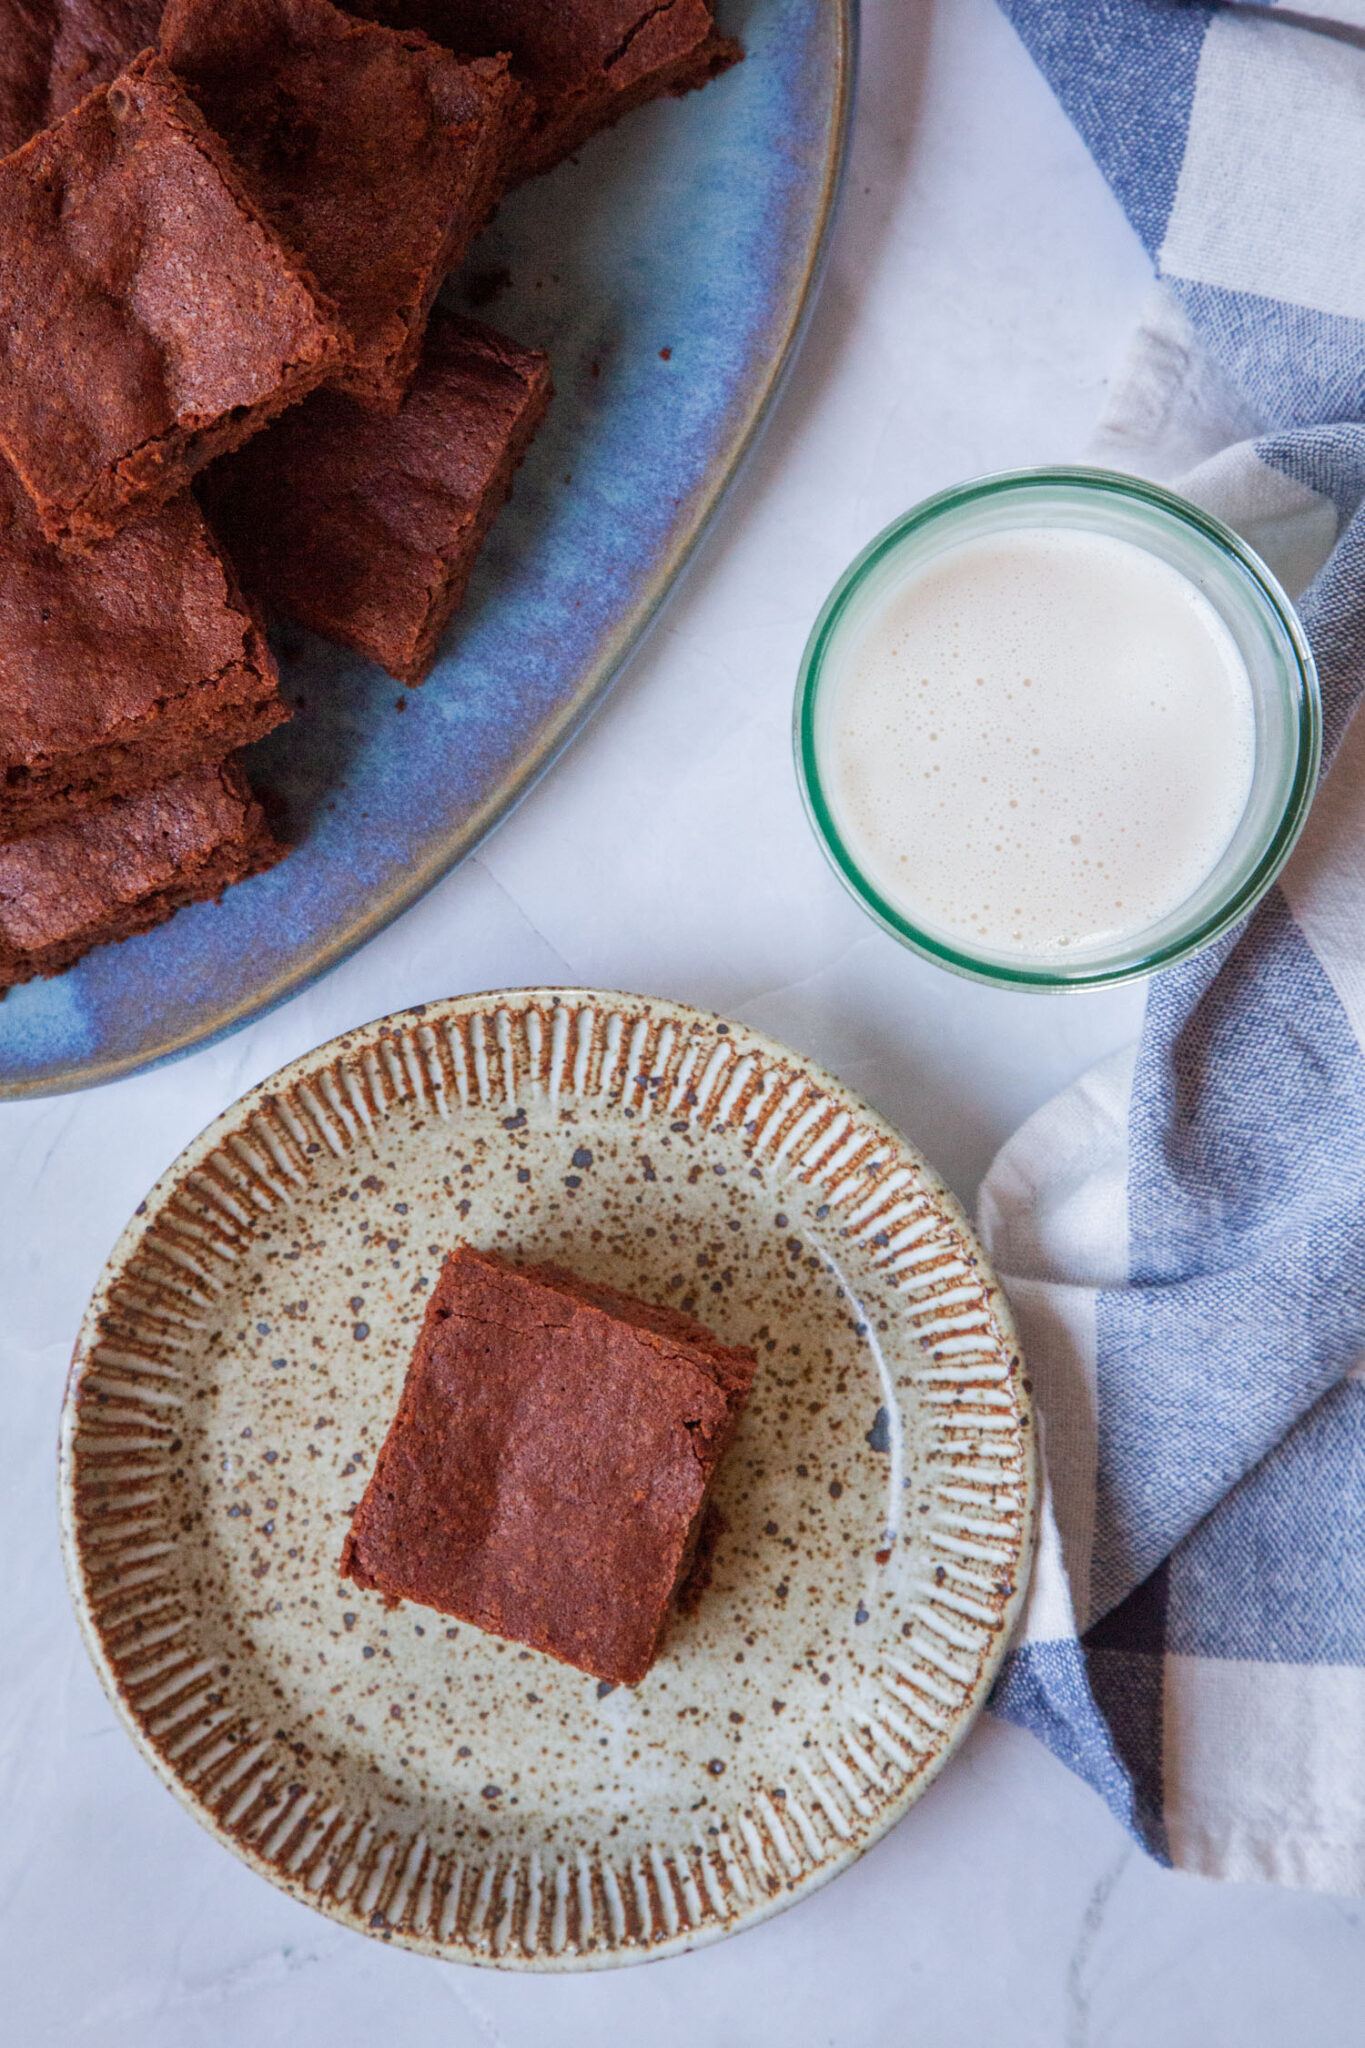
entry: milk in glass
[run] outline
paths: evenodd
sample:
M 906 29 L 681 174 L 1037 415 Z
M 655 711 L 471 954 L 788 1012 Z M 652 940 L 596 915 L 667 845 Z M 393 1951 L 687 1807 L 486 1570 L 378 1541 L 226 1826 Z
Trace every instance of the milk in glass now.
M 1177 569 L 1127 540 L 1066 527 L 1021 528 L 959 543 L 914 569 L 830 654 L 823 685 L 822 776 L 840 837 L 871 885 L 912 924 L 968 951 L 1043 963 L 1129 940 L 1180 907 L 1212 871 L 1236 831 L 1252 782 L 1256 726 L 1250 677 L 1231 633 L 1208 599 Z

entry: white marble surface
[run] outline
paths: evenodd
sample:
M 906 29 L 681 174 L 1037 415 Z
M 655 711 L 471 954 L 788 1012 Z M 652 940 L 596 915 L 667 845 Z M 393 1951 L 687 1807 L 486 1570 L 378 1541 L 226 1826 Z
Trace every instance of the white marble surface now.
M 821 597 L 849 555 L 919 495 L 976 470 L 1075 456 L 1087 442 L 1148 281 L 1145 260 L 1087 157 L 989 0 L 868 0 L 864 75 L 852 174 L 825 293 L 777 418 L 661 625 L 594 726 L 482 854 L 328 981 L 215 1050 L 93 1094 L 0 1108 L 0 1371 L 7 1396 L 0 1482 L 0 2042 L 7 2048 L 277 2048 L 651 2043 L 653 2048 L 862 2048 L 894 2041 L 940 2048 L 1313 2048 L 1365 2040 L 1365 1939 L 1356 1902 L 1217 1886 L 1159 1871 L 1136 1852 L 1094 1797 L 1022 1733 L 987 1723 L 919 1808 L 849 1875 L 779 1919 L 700 1955 L 597 1978 L 526 1979 L 435 1964 L 345 1933 L 277 1893 L 213 1844 L 160 1788 L 116 1726 L 75 1634 L 57 1556 L 53 1450 L 65 1365 L 83 1303 L 109 1246 L 146 1187 L 205 1121 L 284 1060 L 353 1023 L 435 994 L 549 980 L 664 992 L 729 1011 L 820 1057 L 890 1115 L 969 1198 L 995 1147 L 1032 1106 L 1135 1030 L 1140 994 L 1045 998 L 991 994 L 924 967 L 865 924 L 826 871 L 804 827 L 788 759 L 789 705 L 797 654 Z

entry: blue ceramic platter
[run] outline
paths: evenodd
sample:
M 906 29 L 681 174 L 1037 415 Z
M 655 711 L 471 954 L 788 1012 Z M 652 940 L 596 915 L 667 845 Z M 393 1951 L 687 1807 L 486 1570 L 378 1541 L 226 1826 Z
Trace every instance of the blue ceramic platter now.
M 90 955 L 67 975 L 14 990 L 0 1005 L 0 1095 L 54 1092 L 101 1082 L 186 1051 L 239 1026 L 327 970 L 397 916 L 478 843 L 546 768 L 610 685 L 683 567 L 771 400 L 810 297 L 839 178 L 852 84 L 852 0 L 721 0 L 721 24 L 743 39 L 747 60 L 702 92 L 647 108 L 509 201 L 477 247 L 451 301 L 551 355 L 558 396 L 489 541 L 435 671 L 422 689 L 403 691 L 375 667 L 296 631 L 275 641 L 296 718 L 251 752 L 253 782 L 283 811 L 294 850 L 279 868 L 182 913 L 160 930 Z

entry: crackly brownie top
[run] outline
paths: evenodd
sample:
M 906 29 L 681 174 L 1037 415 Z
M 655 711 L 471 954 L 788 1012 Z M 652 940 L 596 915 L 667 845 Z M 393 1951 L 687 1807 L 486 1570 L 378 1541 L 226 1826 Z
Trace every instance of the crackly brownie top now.
M 66 553 L 45 540 L 25 492 L 7 465 L 0 461 L 0 767 L 90 746 L 156 714 L 158 706 L 245 663 L 273 681 L 273 662 L 191 496 L 186 494 L 85 556 Z
M 145 445 L 178 430 L 188 435 L 235 411 L 265 404 L 301 366 L 334 358 L 337 348 L 333 321 L 313 295 L 301 267 L 235 184 L 227 157 L 160 59 L 148 54 L 58 124 L 0 163 L 0 441 L 39 500 L 77 507 L 102 473 Z
M 503 129 L 522 92 L 497 56 L 467 65 L 417 32 L 402 33 L 343 14 L 327 0 L 170 0 L 162 30 L 165 57 L 239 162 L 252 195 L 335 301 L 363 362 L 381 364 L 402 350 L 451 261 L 479 225 L 493 197 L 489 176 L 503 157 Z
M 106 84 L 140 51 L 156 42 L 162 7 L 161 0 L 0 0 L 0 156 L 6 155 L 66 113 L 96 87 Z
M 490 479 L 504 459 L 509 433 L 530 395 L 549 384 L 546 357 L 473 322 L 439 312 L 430 328 L 419 375 L 396 419 L 365 411 L 343 395 L 319 392 L 224 464 L 228 476 L 251 475 L 260 493 L 282 492 L 299 526 L 302 546 L 311 531 L 326 535 L 313 571 L 326 577 L 325 549 L 336 541 L 332 529 L 351 528 L 382 557 L 398 552 L 437 557 L 457 542 L 464 524 L 475 516 Z M 249 518 L 249 502 L 236 499 Z
M 689 1319 L 579 1281 L 553 1267 L 520 1269 L 462 1246 L 447 1260 L 432 1299 L 399 1410 L 353 1528 L 346 1558 L 359 1582 L 463 1614 L 600 1672 L 633 1681 L 646 1670 L 715 1465 L 727 1443 L 753 1374 L 753 1354 L 723 1347 Z
M 251 841 L 264 834 L 264 820 L 239 770 L 232 763 L 189 772 L 157 788 L 0 847 L 0 941 L 31 954 L 62 943 L 113 918 L 122 907 L 137 904 L 201 870 L 234 841 L 248 854 Z
M 686 1355 L 709 1374 L 734 1410 L 746 1401 L 755 1371 L 755 1354 L 747 1347 L 728 1347 L 691 1314 L 672 1306 L 647 1302 L 600 1282 L 588 1281 L 551 1262 L 516 1267 L 519 1274 L 553 1288 L 558 1294 L 578 1300 L 635 1331 L 638 1337 L 661 1356 Z M 468 1258 L 479 1256 L 465 1249 Z
M 543 0 L 365 0 L 360 10 L 381 19 L 412 23 L 450 47 L 473 55 L 508 51 L 516 69 L 535 92 L 543 118 L 562 112 L 566 104 L 586 97 L 608 99 L 635 86 L 642 77 L 705 47 L 715 35 L 713 7 L 703 0 Z
M 204 486 L 209 511 L 240 567 L 246 588 L 326 631 L 329 619 L 362 622 L 383 642 L 421 633 L 434 593 L 476 528 L 487 493 L 507 463 L 508 452 L 529 409 L 537 419 L 550 390 L 547 358 L 486 328 L 437 310 L 417 375 L 397 417 L 372 413 L 341 393 L 319 391 L 207 473 Z

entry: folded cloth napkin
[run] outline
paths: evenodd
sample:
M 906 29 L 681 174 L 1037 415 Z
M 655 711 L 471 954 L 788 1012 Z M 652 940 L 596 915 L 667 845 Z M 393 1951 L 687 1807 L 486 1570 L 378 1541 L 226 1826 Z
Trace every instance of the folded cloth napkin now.
M 1161 285 L 1100 437 L 1099 460 L 1170 477 L 1247 534 L 1296 591 L 1321 672 L 1329 772 L 1286 875 L 1237 933 L 1150 983 L 1140 1043 L 1044 1108 L 1005 1146 L 982 1187 L 981 1226 L 1016 1309 L 1042 1412 L 1048 1484 L 1038 1568 L 1023 1636 L 996 1689 L 995 1712 L 1032 1730 L 1093 1785 L 1154 1856 L 1209 1875 L 1365 1892 L 1365 718 L 1351 722 L 1365 672 L 1365 35 L 1331 37 L 1285 18 L 1157 0 L 1001 0 L 1151 252 Z

